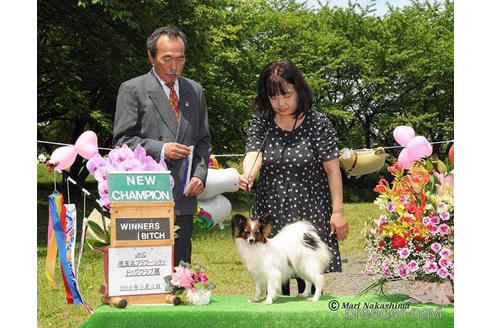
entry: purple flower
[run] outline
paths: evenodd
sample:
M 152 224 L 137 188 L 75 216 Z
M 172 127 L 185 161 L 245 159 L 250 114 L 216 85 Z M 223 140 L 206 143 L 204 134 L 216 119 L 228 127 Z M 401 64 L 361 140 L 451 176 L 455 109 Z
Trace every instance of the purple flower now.
M 115 147 L 114 149 L 109 152 L 108 156 L 112 165 L 116 167 L 119 164 L 128 159 L 134 158 L 134 154 L 130 148 L 125 144 L 121 147 Z
M 102 205 L 107 207 L 108 209 L 110 206 L 109 196 L 108 195 L 104 195 L 100 197 L 99 201 Z
M 94 175 L 94 174 L 100 167 L 104 167 L 106 164 L 106 162 L 104 158 L 98 153 L 97 154 L 89 159 L 86 165 L 87 168 L 90 174 Z
M 135 158 L 129 158 L 119 163 L 119 165 L 115 168 L 119 171 L 127 171 L 125 172 L 140 171 L 142 168 L 142 166 L 140 162 Z
M 430 228 L 432 234 L 436 234 L 437 233 L 439 229 L 438 229 L 437 225 L 432 224 Z
M 94 173 L 94 177 L 99 183 L 108 181 L 107 180 L 107 174 L 108 172 L 112 172 L 114 169 L 110 164 L 106 163 L 105 165 L 98 168 Z
M 402 197 L 400 197 L 399 200 L 399 202 L 405 205 L 408 205 L 408 200 L 406 196 Z
M 105 195 L 107 196 L 109 195 L 108 184 L 107 186 L 107 181 L 103 181 L 98 184 L 98 190 L 99 194 L 101 197 Z
M 146 156 L 146 152 L 144 148 L 139 144 L 138 144 L 134 150 L 134 155 L 136 159 L 143 163 L 143 161 Z
M 143 168 L 144 171 L 162 171 L 161 166 L 159 166 L 155 160 L 150 156 L 144 156 L 141 160 L 141 161 Z

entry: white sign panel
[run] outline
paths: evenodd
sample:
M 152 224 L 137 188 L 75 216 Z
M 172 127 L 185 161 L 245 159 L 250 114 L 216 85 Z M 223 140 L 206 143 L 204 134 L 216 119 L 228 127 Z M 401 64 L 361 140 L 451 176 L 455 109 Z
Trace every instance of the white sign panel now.
M 108 296 L 141 295 L 165 293 L 165 288 L 164 277 L 172 273 L 172 246 L 160 246 L 156 247 L 140 247 L 108 248 Z

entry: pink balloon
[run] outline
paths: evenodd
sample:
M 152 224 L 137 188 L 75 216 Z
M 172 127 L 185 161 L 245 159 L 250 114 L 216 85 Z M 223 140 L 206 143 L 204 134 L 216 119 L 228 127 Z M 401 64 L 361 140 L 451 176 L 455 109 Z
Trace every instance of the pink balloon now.
M 413 159 L 412 161 L 408 156 L 408 152 L 406 148 L 404 148 L 400 153 L 398 159 L 398 164 L 399 164 L 405 169 L 409 170 L 411 167 L 413 163 Z
M 409 141 L 413 139 L 415 136 L 415 132 L 412 127 L 404 126 L 399 126 L 394 129 L 393 134 L 394 138 L 397 142 L 399 144 L 404 147 L 406 147 Z
M 98 149 L 97 136 L 93 131 L 86 131 L 80 135 L 75 144 L 75 148 L 76 152 L 84 158 L 89 159 L 98 153 Z
M 77 153 L 72 145 L 68 145 L 70 146 L 65 146 L 55 149 L 50 158 L 50 163 L 54 164 L 57 163 L 59 164 L 54 168 L 61 170 L 63 170 L 70 167 L 76 159 Z
M 406 147 L 408 151 L 408 157 L 411 159 L 415 160 L 430 156 L 432 154 L 433 150 L 432 146 L 425 137 L 421 136 L 418 136 L 409 141 Z

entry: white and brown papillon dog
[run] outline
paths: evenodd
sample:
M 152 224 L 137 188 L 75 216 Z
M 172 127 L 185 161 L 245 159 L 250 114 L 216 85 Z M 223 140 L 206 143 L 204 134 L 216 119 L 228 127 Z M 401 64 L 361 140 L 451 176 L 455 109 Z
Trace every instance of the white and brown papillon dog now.
M 286 282 L 295 275 L 305 280 L 306 284 L 305 289 L 301 296 L 309 297 L 313 282 L 315 286 L 315 295 L 307 301 L 318 301 L 324 286 L 324 271 L 332 258 L 332 254 L 325 243 L 320 239 L 315 228 L 310 222 L 300 221 L 287 225 L 274 237 L 270 239 L 268 237 L 273 228 L 274 220 L 271 214 L 265 214 L 256 219 L 249 219 L 237 213 L 232 219 L 233 237 L 242 262 L 256 285 L 255 296 L 248 302 L 259 302 L 262 291 L 266 290 L 266 299 L 261 303 L 266 304 L 273 303 L 282 284 Z

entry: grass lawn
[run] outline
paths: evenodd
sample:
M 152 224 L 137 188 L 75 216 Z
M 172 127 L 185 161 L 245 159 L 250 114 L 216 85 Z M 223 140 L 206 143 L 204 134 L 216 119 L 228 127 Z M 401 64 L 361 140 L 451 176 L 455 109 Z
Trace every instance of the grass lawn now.
M 46 253 L 46 240 L 48 217 L 48 196 L 53 190 L 53 174 L 48 172 L 44 166 L 38 165 L 37 238 L 37 313 L 38 327 L 76 327 L 89 316 L 82 306 L 73 306 L 66 303 L 63 283 L 56 289 L 49 285 L 44 275 L 44 268 Z M 195 225 L 193 236 L 193 247 L 192 262 L 196 264 L 204 264 L 208 269 L 210 279 L 218 286 L 213 293 L 219 295 L 248 295 L 253 293 L 254 285 L 244 269 L 237 254 L 232 238 L 229 218 L 224 223 L 224 231 L 215 226 L 211 231 L 204 231 Z M 84 299 L 91 307 L 96 308 L 100 303 L 99 287 L 104 280 L 103 263 L 102 255 L 91 251 L 88 247 L 84 247 L 84 253 L 82 258 L 78 280 L 81 294 Z M 366 220 L 379 214 L 379 210 L 371 203 L 356 203 L 354 204 L 345 204 L 345 213 L 349 222 L 350 232 L 348 239 L 340 244 L 342 259 L 352 252 L 360 252 L 364 250 L 363 237 L 360 233 Z M 233 201 L 233 213 L 248 214 L 244 193 L 238 192 L 226 196 Z M 77 204 L 78 218 L 78 234 L 81 226 L 83 203 L 81 193 L 74 187 L 70 187 L 71 202 Z M 95 181 L 88 179 L 86 186 L 93 195 L 97 196 L 97 185 Z M 66 185 L 62 183 L 62 177 L 58 174 L 57 189 L 64 194 L 67 203 Z M 93 208 L 98 206 L 95 202 L 87 200 L 86 207 L 86 215 L 89 215 Z M 57 265 L 57 278 L 61 282 L 61 276 Z M 78 257 L 78 242 L 76 252 Z

